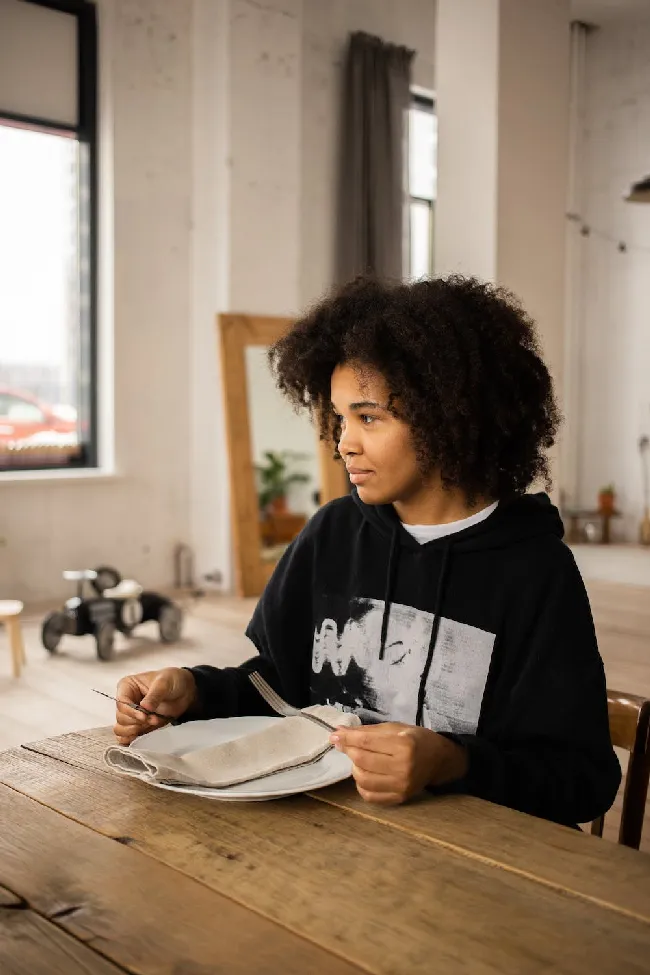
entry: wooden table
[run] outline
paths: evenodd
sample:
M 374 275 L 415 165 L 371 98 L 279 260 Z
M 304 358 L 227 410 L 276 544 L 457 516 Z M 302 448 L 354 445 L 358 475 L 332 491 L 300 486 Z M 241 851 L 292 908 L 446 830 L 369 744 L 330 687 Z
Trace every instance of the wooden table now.
M 4 975 L 82 975 L 126 972 L 165 975 L 349 975 L 355 973 L 469 975 L 579 975 L 648 973 L 650 958 L 650 856 L 468 797 L 430 798 L 389 811 L 363 804 L 348 782 L 318 793 L 270 803 L 227 804 L 161 791 L 103 769 L 101 755 L 111 732 L 100 730 L 61 736 L 0 754 L 0 972 Z

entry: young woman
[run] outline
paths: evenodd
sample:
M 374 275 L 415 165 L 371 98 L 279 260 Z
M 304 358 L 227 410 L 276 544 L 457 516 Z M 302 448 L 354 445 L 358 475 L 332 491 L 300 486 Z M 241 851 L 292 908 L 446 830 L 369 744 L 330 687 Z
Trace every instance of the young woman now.
M 360 279 L 318 305 L 270 351 L 278 386 L 295 404 L 320 418 L 322 435 L 336 444 L 353 484 L 350 495 L 326 505 L 313 517 L 279 562 L 246 631 L 258 654 L 238 668 L 174 668 L 129 677 L 119 683 L 118 696 L 175 718 L 205 718 L 267 712 L 246 676 L 255 668 L 295 707 L 327 702 L 360 714 L 364 727 L 338 731 L 335 744 L 351 756 L 359 794 L 373 803 L 401 803 L 425 789 L 465 792 L 568 825 L 590 821 L 611 807 L 621 774 L 610 742 L 604 675 L 585 588 L 563 536 L 561 518 L 545 494 L 525 494 L 534 482 L 550 480 L 546 452 L 553 444 L 559 421 L 551 380 L 540 354 L 533 324 L 510 294 L 475 280 L 454 277 L 393 286 Z M 124 745 L 162 722 L 119 706 L 115 733 Z

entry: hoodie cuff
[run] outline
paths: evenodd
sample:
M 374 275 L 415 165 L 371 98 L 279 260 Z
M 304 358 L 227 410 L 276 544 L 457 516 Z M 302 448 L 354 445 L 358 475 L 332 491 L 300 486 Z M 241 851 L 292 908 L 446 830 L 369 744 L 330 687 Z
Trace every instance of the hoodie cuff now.
M 181 724 L 195 720 L 201 720 L 204 714 L 204 710 L 201 678 L 192 667 L 182 667 L 192 674 L 196 688 L 196 696 L 194 704 L 176 720 L 176 724 Z

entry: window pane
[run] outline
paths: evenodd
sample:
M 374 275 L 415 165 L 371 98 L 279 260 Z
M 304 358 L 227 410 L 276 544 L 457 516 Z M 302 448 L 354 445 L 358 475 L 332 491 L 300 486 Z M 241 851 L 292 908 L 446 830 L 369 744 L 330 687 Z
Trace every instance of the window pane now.
M 431 209 L 429 203 L 418 201 L 412 201 L 410 207 L 410 264 L 411 278 L 416 279 L 430 276 L 432 271 L 431 236 Z
M 409 195 L 433 201 L 436 197 L 437 182 L 436 163 L 437 141 L 437 118 L 433 111 L 427 111 L 415 105 L 410 108 L 409 119 Z
M 79 237 L 79 144 L 75 138 L 32 131 L 0 124 L 0 392 L 15 406 L 0 418 L 0 466 L 39 466 L 64 463 L 80 455 L 80 440 L 88 436 L 88 417 L 79 396 L 80 362 Z

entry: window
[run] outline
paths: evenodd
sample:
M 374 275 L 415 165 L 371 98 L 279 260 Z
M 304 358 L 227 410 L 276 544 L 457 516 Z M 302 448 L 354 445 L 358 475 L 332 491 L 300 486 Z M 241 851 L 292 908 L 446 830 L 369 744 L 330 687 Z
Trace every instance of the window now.
M 433 98 L 413 93 L 409 115 L 409 264 L 411 280 L 430 276 L 433 272 L 433 255 L 434 223 L 437 175 L 436 166 L 437 134 L 437 120 Z
M 95 466 L 97 461 L 95 356 L 96 310 L 96 17 L 94 4 L 83 0 L 0 0 L 0 471 Z

